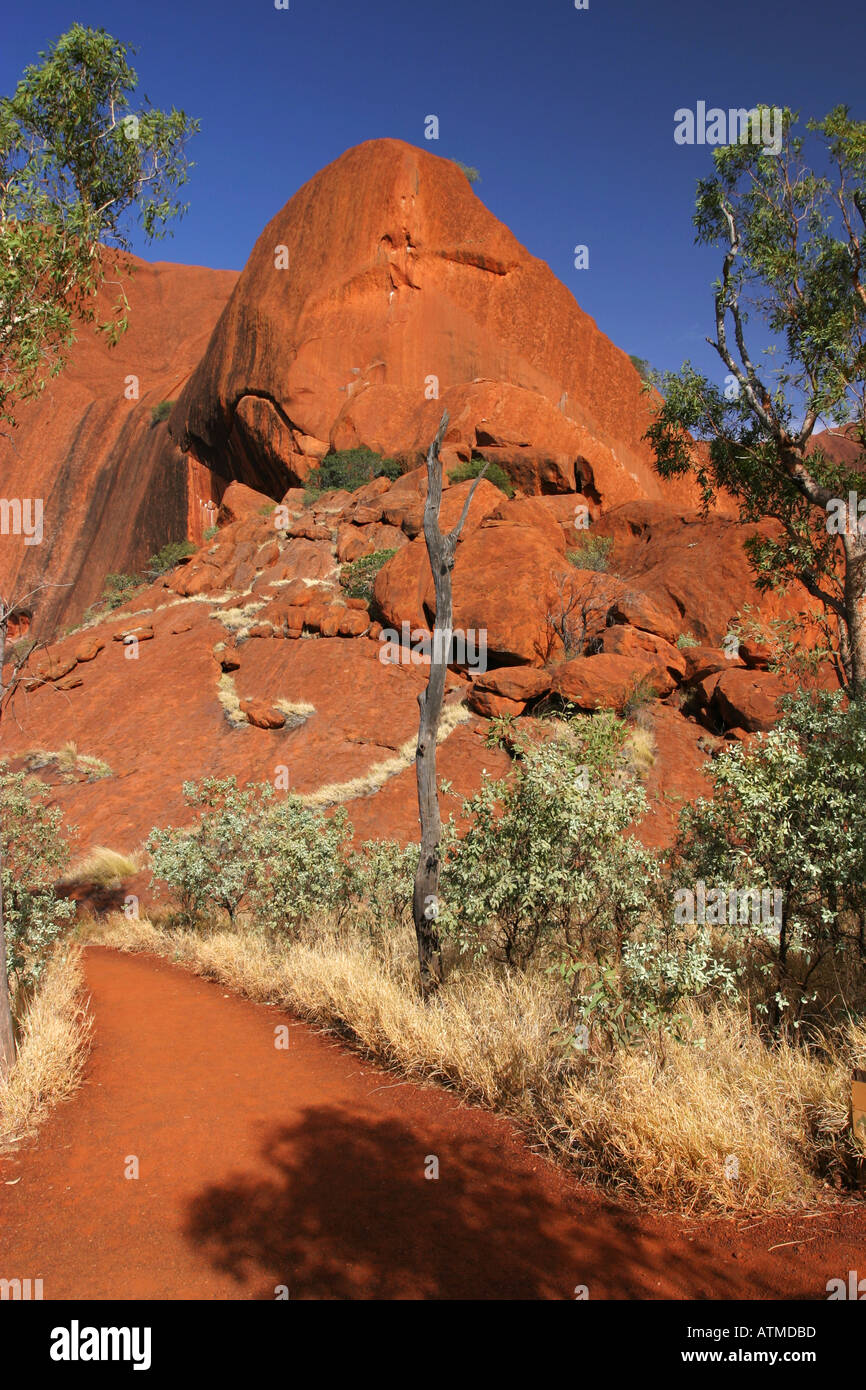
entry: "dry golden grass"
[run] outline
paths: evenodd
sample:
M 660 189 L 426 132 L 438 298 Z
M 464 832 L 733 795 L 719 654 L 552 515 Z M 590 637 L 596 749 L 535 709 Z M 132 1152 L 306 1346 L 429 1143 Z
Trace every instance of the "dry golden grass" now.
M 79 753 L 77 745 L 74 741 L 67 741 L 59 750 L 31 749 L 23 756 L 28 770 L 35 771 L 48 766 L 55 766 L 65 781 L 75 781 L 80 774 L 91 781 L 104 779 L 113 775 L 110 766 L 103 760 L 92 756 Z
M 315 708 L 312 704 L 302 701 L 294 701 L 284 698 L 279 698 L 274 701 L 274 706 L 288 717 L 302 718 L 304 719 L 316 713 Z
M 247 716 L 242 709 L 234 678 L 230 673 L 224 672 L 219 676 L 217 695 L 220 703 L 233 727 L 238 727 L 249 722 Z
M 24 1016 L 17 1059 L 5 1081 L 0 1081 L 0 1150 L 10 1147 L 32 1134 L 52 1107 L 69 1096 L 79 1084 L 89 1051 L 92 1022 L 87 1013 L 82 995 L 83 979 L 80 947 L 72 946 L 57 953 L 47 967 L 38 988 Z
M 403 1077 L 446 1084 L 471 1101 L 511 1115 L 524 1126 L 532 1143 L 542 1144 L 586 1178 L 664 1210 L 708 1213 L 795 1205 L 827 1197 L 824 1174 L 832 1175 L 854 1154 L 847 1113 L 851 1065 L 866 1055 L 866 1030 L 860 1029 L 825 1058 L 785 1043 L 769 1051 L 743 1013 L 733 1008 L 691 1014 L 687 1043 L 667 1042 L 664 1062 L 652 1048 L 580 1055 L 563 1045 L 564 1001 L 554 978 L 543 972 L 497 972 L 488 967 L 454 969 L 436 998 L 425 1007 L 417 992 L 414 938 L 408 928 L 385 933 L 381 946 L 354 932 L 336 933 L 327 923 L 311 924 L 300 940 L 274 944 L 253 930 L 177 931 L 116 915 L 98 928 L 101 940 L 117 949 L 155 952 L 260 1002 L 271 1002 L 339 1035 Z M 732 1158 L 738 1163 L 738 1180 L 730 1178 Z
M 652 730 L 641 726 L 637 726 L 629 729 L 625 742 L 626 750 L 630 765 L 638 776 L 644 777 L 656 761 L 656 741 Z
M 826 1061 L 807 1049 L 782 1042 L 770 1050 L 763 1042 L 743 1011 L 731 1006 L 691 1014 L 686 1042 L 668 1042 L 664 1064 L 655 1052 L 619 1049 L 612 1062 L 596 1066 L 588 1060 L 562 1091 L 561 1108 L 567 1127 L 563 1136 L 570 1147 L 587 1156 L 587 1170 L 593 1178 L 670 1209 L 720 1211 L 736 1207 L 764 1209 L 816 1201 L 823 1189 L 821 1175 L 834 1173 L 853 1153 L 848 1124 L 851 1048 L 840 1044 Z
M 230 632 L 238 636 L 243 636 L 252 624 L 256 614 L 266 606 L 266 600 L 254 600 L 244 606 L 230 609 L 222 609 L 212 612 L 210 616 L 219 622 Z
M 75 885 L 91 885 L 107 888 L 119 885 L 139 872 L 140 864 L 137 857 L 126 855 L 103 846 L 95 846 L 88 854 L 73 864 L 63 877 L 63 884 L 67 887 Z
M 372 766 L 366 773 L 344 782 L 328 784 L 302 796 L 301 800 L 307 805 L 321 808 L 341 803 L 374 793 L 390 778 L 414 764 L 417 744 L 417 735 L 412 735 L 391 757 Z M 472 714 L 466 705 L 459 701 L 443 706 L 437 739 L 437 745 L 447 739 L 457 726 L 471 718 Z

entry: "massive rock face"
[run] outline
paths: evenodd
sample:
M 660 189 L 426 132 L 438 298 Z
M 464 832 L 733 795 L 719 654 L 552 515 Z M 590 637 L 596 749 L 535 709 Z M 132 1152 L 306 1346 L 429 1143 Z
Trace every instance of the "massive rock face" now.
M 702 767 L 709 751 L 770 727 L 785 687 L 756 643 L 732 650 L 729 631 L 745 606 L 785 618 L 808 606 L 801 596 L 759 595 L 742 548 L 748 533 L 728 506 L 703 515 L 691 485 L 660 482 L 642 438 L 653 407 L 628 359 L 603 336 L 566 290 L 480 203 L 456 165 L 397 141 L 382 139 L 350 151 L 300 191 L 263 232 L 242 275 L 138 262 L 129 288 L 131 328 L 116 350 L 84 332 L 68 371 L 20 415 L 20 428 L 0 445 L 4 497 L 43 499 L 43 544 L 0 535 L 0 592 L 32 594 L 33 632 L 50 642 L 33 660 L 2 732 L 12 767 L 39 769 L 74 826 L 79 846 L 139 847 L 153 825 L 187 817 L 181 783 L 211 775 L 266 781 L 288 768 L 291 790 L 326 808 L 345 804 L 358 838 L 417 835 L 413 734 L 425 671 L 416 651 L 434 621 L 434 592 L 422 530 L 427 470 L 417 465 L 448 406 L 442 526 L 448 530 L 460 515 L 471 484 L 448 481 L 449 467 L 476 454 L 502 464 L 515 486 L 512 500 L 486 478 L 475 491 L 455 557 L 454 620 L 474 658 L 452 663 L 439 771 L 455 786 L 445 816 L 490 773 L 505 774 L 510 756 L 486 742 L 491 717 L 536 719 L 565 700 L 582 710 L 637 710 L 656 747 L 645 778 L 654 809 L 639 833 L 659 844 L 674 834 L 672 792 L 689 798 L 708 790 Z M 188 562 L 134 594 L 125 607 L 64 638 L 62 628 L 98 596 L 107 572 L 136 572 L 165 541 L 189 537 L 198 545 Z M 327 450 L 359 445 L 406 460 L 404 474 L 312 500 L 299 485 Z M 348 595 L 343 566 L 388 550 L 369 599 Z M 151 408 L 175 401 L 168 422 L 151 423 Z M 613 546 L 600 560 L 598 536 Z
M 501 463 L 524 492 L 571 492 L 583 486 L 608 504 L 663 494 L 642 437 L 652 409 L 630 360 L 603 335 L 546 265 L 529 254 L 474 194 L 455 164 L 396 140 L 375 140 L 350 150 L 303 187 L 268 225 L 257 242 L 209 344 L 170 421 L 171 433 L 211 468 L 276 494 L 301 480 L 326 449 L 368 445 L 380 453 L 412 457 L 425 450 L 446 405 L 452 420 L 446 443 L 453 459 L 478 454 Z M 694 500 L 688 484 L 664 490 L 672 502 Z
M 237 277 L 235 273 L 124 258 L 124 288 L 129 301 L 129 328 L 114 349 L 92 328 L 81 328 L 68 368 L 47 386 L 40 398 L 19 408 L 17 428 L 0 433 L 0 496 L 43 502 L 43 537 L 40 544 L 27 545 L 22 536 L 0 534 L 0 591 L 11 598 L 36 590 L 27 608 L 35 614 L 34 630 L 46 636 L 80 613 L 100 593 L 106 573 L 136 571 L 169 539 L 201 538 L 203 501 L 218 499 L 223 485 L 195 463 L 188 463 L 169 439 L 165 423 L 151 426 L 151 407 L 178 396 L 183 381 L 194 366 Z M 101 292 L 98 316 L 105 319 L 118 295 L 116 275 Z

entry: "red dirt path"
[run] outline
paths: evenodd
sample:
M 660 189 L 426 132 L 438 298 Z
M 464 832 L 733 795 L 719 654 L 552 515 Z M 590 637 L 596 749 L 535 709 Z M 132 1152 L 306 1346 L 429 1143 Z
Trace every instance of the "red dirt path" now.
M 95 1022 L 95 1045 L 84 1086 L 45 1123 L 35 1144 L 0 1160 L 0 1277 L 43 1278 L 46 1299 L 274 1299 L 276 1286 L 287 1285 L 291 1298 L 573 1298 L 576 1285 L 587 1285 L 590 1298 L 826 1298 L 825 1282 L 866 1264 L 866 1211 L 852 1205 L 809 1218 L 690 1223 L 654 1218 L 601 1199 L 531 1152 L 509 1122 L 465 1105 L 441 1091 L 397 1081 L 313 1030 L 159 960 L 90 947 L 85 960 Z M 292 1045 L 284 1052 L 274 1047 L 274 1028 L 288 1022 Z M 439 1156 L 439 1181 L 424 1179 L 425 1156 Z M 123 1177 L 128 1155 L 139 1157 L 139 1180 Z

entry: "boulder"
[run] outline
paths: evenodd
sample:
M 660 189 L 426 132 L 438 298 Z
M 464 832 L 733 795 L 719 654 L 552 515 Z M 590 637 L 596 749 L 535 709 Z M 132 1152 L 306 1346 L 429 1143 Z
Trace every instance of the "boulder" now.
M 667 670 L 675 681 L 681 681 L 686 673 L 686 663 L 683 653 L 662 638 L 652 633 L 621 625 L 614 625 L 606 629 L 603 636 L 603 651 L 619 655 L 643 657 L 648 655 L 658 660 Z
M 549 693 L 552 688 L 553 677 L 551 672 L 527 666 L 507 666 L 488 671 L 476 677 L 472 688 L 473 692 L 485 691 L 516 702 L 533 700 Z
M 721 674 L 716 682 L 712 696 L 713 707 L 719 714 L 726 727 L 733 729 L 743 729 L 750 733 L 769 730 L 779 717 L 778 702 L 781 696 L 792 691 L 793 683 L 782 676 L 767 672 L 743 669 L 732 669 Z
M 240 700 L 240 707 L 250 724 L 256 727 L 267 730 L 282 728 L 286 722 L 286 716 L 280 711 L 260 700 L 252 698 Z
M 583 709 L 589 711 L 601 708 L 619 710 L 640 681 L 652 687 L 655 697 L 662 697 L 670 693 L 675 683 L 665 668 L 648 657 L 644 659 L 607 653 L 602 653 L 567 661 L 555 670 L 553 689 L 563 698 Z

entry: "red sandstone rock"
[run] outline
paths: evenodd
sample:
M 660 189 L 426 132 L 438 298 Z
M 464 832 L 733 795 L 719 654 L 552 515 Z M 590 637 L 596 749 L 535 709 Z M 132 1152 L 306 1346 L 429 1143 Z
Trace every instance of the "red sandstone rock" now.
M 720 671 L 743 664 L 739 658 L 729 658 L 724 650 L 718 648 L 698 647 L 685 647 L 682 652 L 685 663 L 685 676 L 687 683 L 698 683 L 707 676 Z
M 686 675 L 686 663 L 683 653 L 660 637 L 652 633 L 621 625 L 614 625 L 606 629 L 603 636 L 603 651 L 625 656 L 653 657 L 663 664 L 673 678 L 678 681 Z
M 618 622 L 626 624 L 645 632 L 659 636 L 672 645 L 679 634 L 678 624 L 661 611 L 644 593 L 636 589 L 629 589 L 621 594 L 615 601 L 612 607 L 610 616 Z
M 273 500 L 267 494 L 236 481 L 229 484 L 222 497 L 219 512 L 219 522 L 223 524 L 240 521 L 259 515 L 264 507 L 273 505 Z
M 603 653 L 570 661 L 557 668 L 554 674 L 554 689 L 564 698 L 585 710 L 604 708 L 618 710 L 639 681 L 644 679 L 659 697 L 669 694 L 675 683 L 667 671 L 648 657 L 642 661 L 634 657 Z
M 566 550 L 566 540 L 563 530 L 554 517 L 550 509 L 543 505 L 542 499 L 533 497 L 508 499 L 486 517 L 481 524 L 483 528 L 509 527 L 514 526 L 531 529 L 543 535 L 550 545 L 564 554 Z
M 84 663 L 93 660 L 105 647 L 105 642 L 102 638 L 95 636 L 88 636 L 79 640 L 74 650 L 75 662 Z
M 548 694 L 552 687 L 553 677 L 551 672 L 527 666 L 508 666 L 489 671 L 476 677 L 473 686 L 473 692 L 484 690 L 514 701 L 527 701 Z
M 207 461 L 222 457 L 239 477 L 249 468 L 249 429 L 238 418 L 238 404 L 253 392 L 285 426 L 258 430 L 255 446 L 268 453 L 259 468 L 289 481 L 292 447 L 302 449 L 304 434 L 342 449 L 364 444 L 384 454 L 422 455 L 446 405 L 452 421 L 445 444 L 459 454 L 475 449 L 502 462 L 520 484 L 573 492 L 577 471 L 612 503 L 639 495 L 663 496 L 643 435 L 652 407 L 630 362 L 599 331 L 545 264 L 534 259 L 479 201 L 452 162 L 395 140 L 374 140 L 349 151 L 305 185 L 263 231 L 199 367 L 185 387 L 179 411 L 182 432 Z M 274 245 L 288 246 L 292 272 L 275 270 Z M 439 399 L 425 398 L 425 369 L 439 380 Z M 674 485 L 668 497 L 692 496 L 691 486 Z
M 515 700 L 498 695 L 492 691 L 475 686 L 470 691 L 467 697 L 467 701 L 470 707 L 479 714 L 487 718 L 493 718 L 506 715 L 519 716 L 524 712 L 527 703 L 522 700 Z
M 713 692 L 713 705 L 729 728 L 742 728 L 749 732 L 769 730 L 778 719 L 778 701 L 782 694 L 792 691 L 792 683 L 781 676 L 770 673 L 739 669 L 722 672 Z
M 772 658 L 772 653 L 769 647 L 752 639 L 745 639 L 739 643 L 739 653 L 745 666 L 750 669 L 757 669 L 766 671 Z
M 240 703 L 241 710 L 246 716 L 250 724 L 258 728 L 267 730 L 282 728 L 286 722 L 286 716 L 280 711 L 273 708 L 262 701 L 254 699 L 243 699 Z
M 151 426 L 151 406 L 180 395 L 180 384 L 198 362 L 217 318 L 237 278 L 236 273 L 129 259 L 135 272 L 122 283 L 130 305 L 128 330 L 112 348 L 107 337 L 85 326 L 78 333 L 69 364 L 40 397 L 17 408 L 18 428 L 0 437 L 0 468 L 4 497 L 44 497 L 44 540 L 38 547 L 18 544 L 18 538 L 5 538 L 0 546 L 0 593 L 24 594 L 49 579 L 50 585 L 33 596 L 34 635 L 46 636 L 75 620 L 100 596 L 107 573 L 137 573 L 167 540 L 200 535 L 210 522 L 204 503 L 218 499 L 225 485 L 204 466 L 187 460 L 171 440 L 166 424 Z M 117 298 L 116 283 L 108 283 L 98 297 L 97 318 L 106 319 Z M 135 387 L 138 399 L 124 394 Z M 109 282 L 119 277 L 110 269 Z

